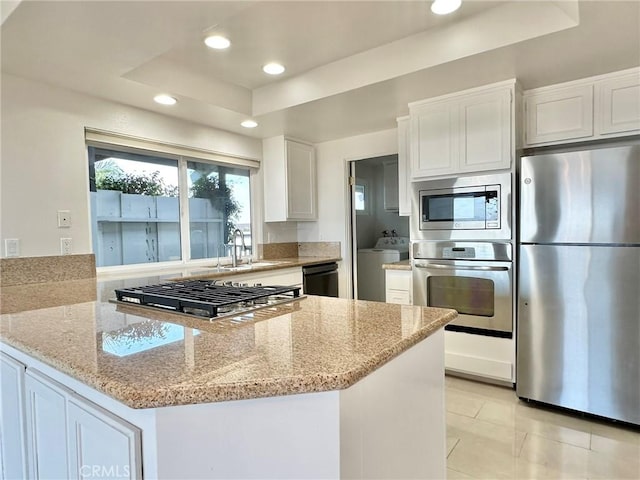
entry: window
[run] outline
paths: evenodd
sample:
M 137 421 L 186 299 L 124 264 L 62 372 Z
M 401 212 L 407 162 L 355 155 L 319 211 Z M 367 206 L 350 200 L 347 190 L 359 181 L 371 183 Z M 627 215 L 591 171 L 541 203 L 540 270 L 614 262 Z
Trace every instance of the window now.
M 357 178 L 354 187 L 354 207 L 357 214 L 369 214 L 369 199 L 368 182 L 363 179 Z
M 122 147 L 88 146 L 93 247 L 98 267 L 203 259 L 228 256 L 231 237 L 236 228 L 244 233 L 247 254 L 251 247 L 250 168 L 240 165 L 214 162 L 171 154 L 155 153 Z

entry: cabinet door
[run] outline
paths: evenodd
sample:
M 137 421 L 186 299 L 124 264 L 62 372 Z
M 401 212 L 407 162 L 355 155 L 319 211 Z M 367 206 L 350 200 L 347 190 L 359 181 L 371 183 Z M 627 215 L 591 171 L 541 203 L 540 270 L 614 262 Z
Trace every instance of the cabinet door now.
M 399 207 L 399 186 L 398 163 L 397 161 L 385 161 L 383 165 L 383 198 L 384 210 L 397 212 Z
M 633 73 L 622 77 L 607 80 L 603 80 L 600 84 L 601 112 L 601 121 L 600 134 L 613 134 L 640 130 L 640 73 Z
M 287 202 L 288 218 L 294 220 L 316 220 L 316 171 L 315 158 L 313 146 L 287 140 L 286 142 L 287 182 Z
M 410 151 L 410 134 L 409 117 L 405 117 L 397 119 L 398 125 L 398 212 L 400 216 L 411 216 L 411 174 Z
M 459 108 L 460 122 L 459 132 L 460 156 L 459 172 L 472 172 L 497 169 L 510 168 L 512 152 L 511 105 L 512 100 L 511 89 L 505 89 L 500 91 L 470 96 L 461 100 Z
M 556 142 L 566 140 L 591 137 L 594 133 L 593 120 L 593 85 L 584 85 L 551 90 L 530 94 L 525 97 L 525 143 L 531 145 Z
M 71 392 L 34 370 L 28 370 L 25 375 L 25 385 L 27 400 L 27 431 L 29 463 L 31 467 L 31 476 L 40 479 L 60 479 L 69 477 L 67 453 L 66 416 L 66 398 Z
M 454 172 L 458 164 L 458 145 L 456 141 L 457 135 L 456 106 L 449 103 L 445 102 L 434 104 L 422 105 L 411 111 L 411 137 L 412 147 L 411 151 L 412 171 L 412 179 L 441 175 Z
M 134 426 L 86 400 L 73 395 L 68 401 L 68 440 L 69 462 L 69 478 L 73 479 L 90 478 L 110 478 L 127 479 L 142 478 L 140 431 Z
M 0 453 L 2 478 L 9 479 L 17 479 L 28 478 L 27 471 L 27 463 L 25 427 L 24 381 L 25 377 L 25 366 L 7 355 L 0 352 L 0 374 L 1 390 L 0 419 Z

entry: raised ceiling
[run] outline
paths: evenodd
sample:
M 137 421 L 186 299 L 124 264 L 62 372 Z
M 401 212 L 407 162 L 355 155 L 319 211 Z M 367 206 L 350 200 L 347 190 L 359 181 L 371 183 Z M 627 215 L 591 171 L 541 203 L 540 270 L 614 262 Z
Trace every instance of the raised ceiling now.
M 255 1 L 251 2 L 91 1 L 42 1 L 2 2 L 2 71 L 215 127 L 257 137 L 285 134 L 316 142 L 395 127 L 395 117 L 406 114 L 408 102 L 515 77 L 526 89 L 640 65 L 640 1 L 465 1 L 459 11 L 449 16 L 434 16 L 429 10 L 430 1 Z M 210 50 L 202 43 L 205 34 L 225 34 L 233 43 L 227 51 Z M 265 76 L 260 67 L 269 61 L 282 62 L 288 70 L 280 77 Z M 153 104 L 153 95 L 163 92 L 174 95 L 180 102 L 171 108 Z M 253 117 L 260 125 L 251 131 L 240 127 L 240 121 Z

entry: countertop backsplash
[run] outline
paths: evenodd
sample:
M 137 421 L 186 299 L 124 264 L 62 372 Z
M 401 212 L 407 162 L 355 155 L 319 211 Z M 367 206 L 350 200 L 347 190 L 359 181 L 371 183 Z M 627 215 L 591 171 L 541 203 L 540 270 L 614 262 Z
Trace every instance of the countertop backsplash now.
M 32 284 L 63 281 L 78 280 L 96 277 L 95 255 L 91 254 L 78 254 L 76 255 L 46 256 L 32 257 L 0 258 L 0 286 L 4 287 L 16 285 Z

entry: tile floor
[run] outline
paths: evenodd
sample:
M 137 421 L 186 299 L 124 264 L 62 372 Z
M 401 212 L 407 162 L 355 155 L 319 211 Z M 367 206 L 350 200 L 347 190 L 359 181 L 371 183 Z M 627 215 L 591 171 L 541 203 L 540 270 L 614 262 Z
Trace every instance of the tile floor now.
M 447 437 L 447 469 L 448 479 L 517 479 L 640 479 L 640 431 L 533 406 L 518 400 L 514 390 L 455 377 L 446 376 Z

